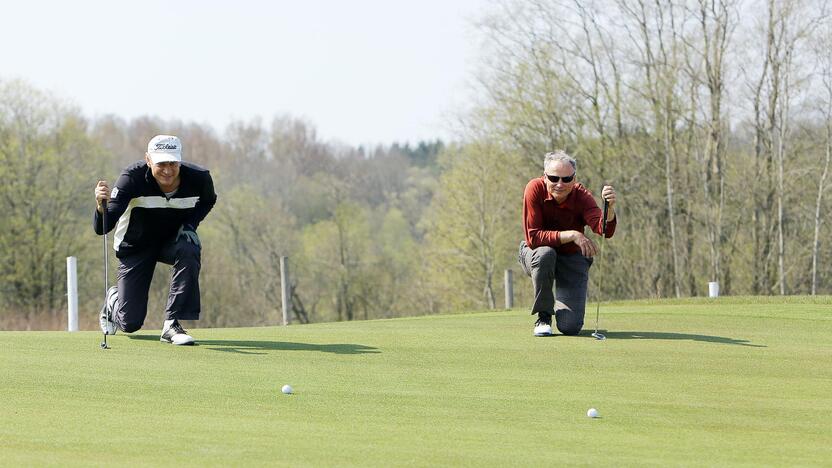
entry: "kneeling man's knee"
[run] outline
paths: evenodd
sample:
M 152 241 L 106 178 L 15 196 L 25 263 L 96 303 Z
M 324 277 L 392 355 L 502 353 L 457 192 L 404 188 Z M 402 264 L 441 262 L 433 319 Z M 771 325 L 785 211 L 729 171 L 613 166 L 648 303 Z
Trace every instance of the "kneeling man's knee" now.
M 126 333 L 131 333 L 140 330 L 143 325 L 143 320 L 141 321 L 129 321 L 120 324 L 121 330 Z
M 563 324 L 559 323 L 557 325 L 558 330 L 564 335 L 573 336 L 579 334 L 582 328 L 582 324 L 576 323 L 567 323 Z
M 531 264 L 532 270 L 553 270 L 555 267 L 557 259 L 557 253 L 555 249 L 547 246 L 537 247 L 534 253 Z
M 582 314 L 578 314 L 567 308 L 563 309 L 559 309 L 556 313 L 556 324 L 557 328 L 562 334 L 571 336 L 578 335 L 582 328 L 583 324 L 583 319 Z

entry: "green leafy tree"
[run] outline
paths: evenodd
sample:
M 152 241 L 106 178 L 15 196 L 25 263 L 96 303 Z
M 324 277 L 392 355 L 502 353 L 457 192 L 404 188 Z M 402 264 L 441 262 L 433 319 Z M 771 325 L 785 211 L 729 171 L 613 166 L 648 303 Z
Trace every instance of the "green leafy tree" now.
M 511 176 L 511 162 L 517 160 L 495 143 L 487 141 L 476 141 L 460 147 L 449 148 L 444 155 L 448 169 L 442 174 L 437 192 L 432 202 L 427 221 L 428 276 L 432 279 L 432 288 L 447 307 L 480 307 L 495 308 L 503 269 L 515 265 L 517 244 L 522 237 L 521 211 L 523 190 L 526 180 Z
M 297 241 L 294 219 L 278 198 L 261 197 L 257 188 L 239 184 L 223 194 L 221 200 L 199 229 L 204 244 L 203 257 L 202 282 L 206 306 L 204 323 L 217 326 L 278 324 L 282 321 L 280 256 L 293 256 Z M 222 184 L 221 177 L 216 183 Z
M 40 314 L 57 318 L 65 304 L 65 265 L 67 256 L 79 256 L 82 272 L 91 256 L 92 245 L 85 242 L 90 230 L 92 189 L 103 160 L 103 150 L 87 136 L 85 123 L 78 111 L 46 93 L 41 92 L 20 81 L 0 82 L 0 214 L 0 293 L 0 302 L 9 308 L 21 310 L 30 317 Z
M 332 217 L 308 226 L 304 229 L 302 245 L 303 249 L 299 269 L 305 276 L 305 281 L 301 288 L 307 298 L 306 303 L 311 304 L 312 315 L 316 318 L 343 320 L 353 320 L 359 318 L 368 318 L 370 301 L 367 295 L 372 286 L 367 281 L 368 275 L 374 260 L 370 250 L 371 242 L 371 234 L 367 211 L 362 206 L 346 201 L 337 204 L 333 210 Z

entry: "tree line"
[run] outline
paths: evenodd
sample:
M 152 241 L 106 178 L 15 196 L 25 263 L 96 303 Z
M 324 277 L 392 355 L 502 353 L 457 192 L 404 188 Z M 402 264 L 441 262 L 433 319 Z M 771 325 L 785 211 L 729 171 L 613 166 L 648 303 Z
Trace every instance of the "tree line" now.
M 292 321 L 352 320 L 423 313 L 421 297 L 427 294 L 420 284 L 420 244 L 424 234 L 420 224 L 435 187 L 439 168 L 436 157 L 445 149 L 442 141 L 355 148 L 321 141 L 311 123 L 282 115 L 265 124 L 261 119 L 233 122 L 221 135 L 208 126 L 148 117 L 125 120 L 113 115 L 90 119 L 60 98 L 19 81 L 0 82 L 0 204 L 2 211 L 0 242 L 0 322 L 6 328 L 62 328 L 66 313 L 65 257 L 78 256 L 81 327 L 93 328 L 103 292 L 102 237 L 92 234 L 92 189 L 99 178 L 114 182 L 124 167 L 142 158 L 149 138 L 158 133 L 177 134 L 184 143 L 185 159 L 210 168 L 220 200 L 198 231 L 204 246 L 201 281 L 204 309 L 200 325 L 217 326 L 276 324 L 282 319 L 279 257 L 290 257 Z M 161 314 L 167 297 L 168 267 L 160 264 L 151 287 L 148 321 Z M 110 285 L 115 281 L 116 261 L 111 254 Z
M 473 174 L 487 164 L 507 168 L 505 179 L 481 187 L 494 193 L 480 198 L 483 225 L 494 239 L 502 239 L 502 227 L 517 220 L 516 201 L 528 176 L 542 173 L 541 155 L 552 148 L 564 148 L 578 159 L 578 178 L 597 194 L 604 182 L 614 183 L 620 195 L 620 228 L 605 255 L 604 293 L 623 298 L 696 296 L 704 294 L 707 281 L 719 281 L 724 294 L 828 294 L 830 278 L 829 177 L 832 146 L 832 33 L 828 1 L 792 0 L 745 2 L 730 0 L 647 0 L 551 1 L 501 1 L 478 23 L 487 49 L 478 76 L 480 102 L 466 113 L 462 126 L 467 138 L 485 148 L 466 162 L 464 155 L 450 171 Z M 487 217 L 502 209 L 501 193 L 511 191 L 509 212 L 499 222 L 489 223 Z M 493 283 L 493 272 L 512 262 L 480 268 L 480 285 Z M 438 197 L 465 189 L 440 183 Z M 491 245 L 505 250 L 497 258 L 506 258 L 511 247 L 496 240 Z M 471 243 L 468 254 L 484 251 Z
M 477 103 L 458 112 L 457 140 L 358 148 L 322 140 L 310 122 L 288 116 L 234 122 L 220 132 L 206 125 L 147 117 L 126 120 L 114 115 L 87 119 L 78 107 L 20 81 L 0 81 L 0 324 L 4 328 L 62 328 L 65 315 L 65 256 L 78 256 L 82 328 L 94 328 L 103 290 L 101 239 L 92 233 L 93 186 L 100 177 L 114 182 L 122 168 L 143 156 L 148 139 L 161 132 L 182 137 L 186 159 L 211 169 L 220 200 L 199 231 L 203 245 L 203 326 L 268 325 L 281 321 L 279 257 L 290 257 L 291 318 L 299 322 L 380 318 L 503 306 L 502 271 L 517 268 L 517 248 L 522 236 L 522 193 L 527 180 L 541 175 L 543 153 L 563 147 L 578 159 L 578 179 L 597 195 L 603 183 L 614 183 L 619 194 L 619 229 L 603 251 L 604 276 L 591 275 L 590 295 L 596 294 L 602 280 L 604 298 L 684 297 L 706 295 L 708 281 L 719 281 L 724 294 L 829 294 L 832 276 L 829 216 L 830 160 L 832 156 L 832 31 L 826 2 L 790 0 L 756 2 L 611 0 L 595 1 L 497 1 L 478 23 L 484 55 L 476 74 Z M 167 268 L 160 266 L 151 289 L 149 321 L 161 316 L 167 292 Z M 516 304 L 531 303 L 529 280 L 517 274 Z

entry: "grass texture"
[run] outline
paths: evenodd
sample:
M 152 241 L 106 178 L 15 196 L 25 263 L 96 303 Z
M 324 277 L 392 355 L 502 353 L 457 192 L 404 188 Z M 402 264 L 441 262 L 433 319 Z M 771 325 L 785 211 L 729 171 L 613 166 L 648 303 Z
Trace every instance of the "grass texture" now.
M 99 350 L 100 334 L 89 332 L 0 332 L 0 464 L 8 466 L 194 465 L 205 466 L 552 466 L 560 465 L 661 466 L 828 466 L 832 458 L 832 299 L 808 298 L 622 302 L 602 305 L 601 322 L 607 341 L 591 339 L 595 308 L 591 305 L 581 337 L 533 338 L 533 317 L 520 310 L 283 327 L 191 330 L 200 345 L 182 348 L 160 343 L 156 329 L 110 338 L 111 350 Z M 590 420 L 585 412 L 596 407 L 602 417 Z M 292 396 L 279 392 L 284 383 L 295 387 Z

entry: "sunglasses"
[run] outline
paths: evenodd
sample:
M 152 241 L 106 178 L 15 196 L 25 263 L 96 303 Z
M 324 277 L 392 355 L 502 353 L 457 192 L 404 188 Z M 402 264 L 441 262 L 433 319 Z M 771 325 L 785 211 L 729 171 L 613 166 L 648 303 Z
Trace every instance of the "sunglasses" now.
M 546 174 L 544 173 L 545 176 L 550 182 L 555 183 L 559 183 L 557 182 L 561 181 L 564 183 L 569 183 L 573 181 L 575 176 L 575 173 L 569 176 L 560 177 L 558 176 Z

